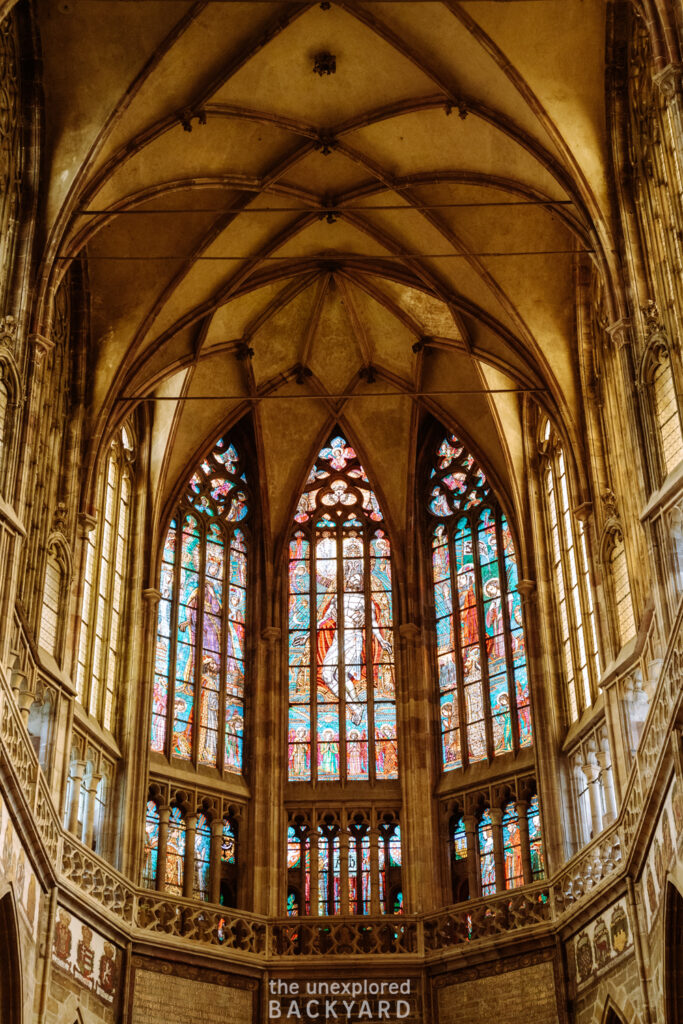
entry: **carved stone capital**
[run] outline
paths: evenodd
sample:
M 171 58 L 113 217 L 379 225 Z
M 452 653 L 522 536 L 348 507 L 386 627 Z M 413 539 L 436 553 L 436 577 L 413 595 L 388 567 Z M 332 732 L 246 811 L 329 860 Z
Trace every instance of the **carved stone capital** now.
M 421 630 L 416 624 L 409 622 L 400 624 L 398 629 L 399 635 L 404 644 L 408 646 L 417 644 L 421 636 Z
M 16 318 L 10 313 L 0 317 L 0 344 L 4 344 L 10 348 L 13 348 L 16 338 L 18 326 Z
M 41 363 L 45 357 L 54 347 L 54 341 L 43 334 L 37 333 L 30 335 L 29 340 L 35 351 L 36 362 Z
M 653 82 L 667 102 L 669 102 L 681 93 L 681 84 L 683 77 L 683 65 L 672 63 L 660 71 L 653 74 L 652 78 Z
M 631 330 L 632 324 L 630 318 L 622 318 L 607 326 L 606 331 L 616 348 L 619 350 L 631 344 Z
M 527 602 L 531 600 L 536 590 L 536 580 L 523 579 L 518 581 L 517 586 L 518 592 L 519 592 L 523 602 Z
M 280 640 L 282 633 L 281 628 L 274 626 L 267 626 L 261 632 L 261 638 L 268 646 L 272 647 Z
M 162 596 L 160 591 L 155 588 L 145 588 L 142 592 L 142 599 L 151 607 L 156 606 L 161 599 Z
M 80 513 L 78 519 L 79 531 L 81 538 L 85 539 L 97 525 L 97 521 L 96 517 L 88 513 Z
M 577 506 L 572 510 L 575 518 L 582 523 L 586 523 L 591 517 L 593 510 L 592 502 L 585 502 Z

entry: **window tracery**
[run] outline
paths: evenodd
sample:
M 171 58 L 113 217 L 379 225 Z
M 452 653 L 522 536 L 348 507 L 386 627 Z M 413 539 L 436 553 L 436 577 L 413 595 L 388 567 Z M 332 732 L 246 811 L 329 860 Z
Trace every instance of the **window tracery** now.
M 391 551 L 380 506 L 353 448 L 338 433 L 320 450 L 295 512 L 295 527 L 289 550 L 289 737 L 288 774 L 290 781 L 371 781 L 398 778 L 395 693 Z
M 132 522 L 132 479 L 131 464 L 135 453 L 130 429 L 125 427 L 114 437 L 101 472 L 98 487 L 99 519 L 88 532 L 85 544 L 81 616 L 76 669 L 76 688 L 78 701 L 108 730 L 112 730 L 115 705 L 115 696 L 123 645 L 122 623 L 126 600 L 126 582 Z
M 589 557 L 586 527 L 582 519 L 571 506 L 571 489 L 563 446 L 558 435 L 547 418 L 541 424 L 539 449 L 542 459 L 542 474 L 551 573 L 557 614 L 556 618 L 570 721 L 576 721 L 584 709 L 592 706 L 600 673 L 598 637 L 595 602 L 589 567 Z
M 287 915 L 292 916 L 318 916 L 388 914 L 403 913 L 401 832 L 397 813 L 371 814 L 365 812 L 327 809 L 320 812 L 290 812 L 287 830 Z
M 508 522 L 480 467 L 454 434 L 442 440 L 429 476 L 427 501 L 430 519 L 432 576 L 436 625 L 436 653 L 442 737 L 442 766 L 446 772 L 532 745 L 529 690 L 516 552 Z
M 56 659 L 60 660 L 63 629 L 63 607 L 66 596 L 69 564 L 66 550 L 59 539 L 54 538 L 49 541 L 43 582 L 41 611 L 38 635 L 38 641 L 41 647 Z
M 245 679 L 245 634 L 247 611 L 247 556 L 248 488 L 240 454 L 232 441 L 222 437 L 199 464 L 168 528 L 162 555 L 151 738 L 151 751 L 198 765 L 217 768 L 222 773 L 242 773 L 243 763 Z

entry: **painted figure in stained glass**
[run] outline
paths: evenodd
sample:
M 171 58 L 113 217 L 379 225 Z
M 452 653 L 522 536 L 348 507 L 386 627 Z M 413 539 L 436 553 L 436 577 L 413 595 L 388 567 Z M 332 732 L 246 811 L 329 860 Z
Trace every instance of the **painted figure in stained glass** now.
M 297 527 L 290 545 L 289 592 L 289 778 L 293 780 L 386 777 L 398 776 L 393 661 L 393 615 L 390 544 L 381 525 L 382 512 L 354 450 L 338 433 L 322 449 L 308 479 L 294 517 Z
M 169 526 L 162 559 L 151 741 L 152 750 L 163 753 L 167 745 L 168 707 L 173 709 L 170 745 L 170 756 L 239 773 L 242 768 L 244 715 L 244 640 L 245 634 L 247 546 L 242 523 L 248 515 L 247 486 L 236 447 L 221 437 L 193 475 L 179 509 Z M 171 623 L 176 621 L 175 636 L 171 637 Z
M 532 743 L 526 663 L 514 545 L 509 526 L 481 469 L 453 434 L 439 445 L 428 483 L 427 507 L 437 520 L 432 533 L 432 567 L 436 636 L 436 656 L 442 735 L 442 763 L 444 770 L 452 770 Z

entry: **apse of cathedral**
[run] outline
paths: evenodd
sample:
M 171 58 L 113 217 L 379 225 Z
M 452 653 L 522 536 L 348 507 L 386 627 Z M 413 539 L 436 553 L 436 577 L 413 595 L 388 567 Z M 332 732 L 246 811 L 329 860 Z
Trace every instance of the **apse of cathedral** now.
M 0 1024 L 682 1024 L 683 1016 L 683 8 L 672 0 L 0 0 Z

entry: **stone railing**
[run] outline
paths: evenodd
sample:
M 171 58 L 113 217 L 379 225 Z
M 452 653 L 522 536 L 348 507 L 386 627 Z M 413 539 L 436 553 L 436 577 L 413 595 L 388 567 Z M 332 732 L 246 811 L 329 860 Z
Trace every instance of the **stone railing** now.
M 133 923 L 137 890 L 130 884 L 126 878 L 76 840 L 68 833 L 64 833 L 61 868 L 63 878 L 120 921 L 128 925 Z
M 619 820 L 607 828 L 572 858 L 553 878 L 551 889 L 556 917 L 569 909 L 583 897 L 589 895 L 602 882 L 610 877 L 622 864 L 623 858 L 621 836 L 622 827 Z
M 360 917 L 287 918 L 269 923 L 269 954 L 273 956 L 373 955 L 414 954 L 422 951 L 422 920 L 401 916 L 385 916 L 380 918 Z
M 547 884 L 538 883 L 516 890 L 509 890 L 494 896 L 464 902 L 423 918 L 425 952 L 439 951 L 452 946 L 500 935 L 537 925 L 546 925 L 551 922 L 553 909 Z
M 30 809 L 32 823 L 37 828 L 50 864 L 58 865 L 62 830 L 46 780 L 29 737 L 20 710 L 9 685 L 0 674 L 0 761 L 8 767 L 16 789 Z

